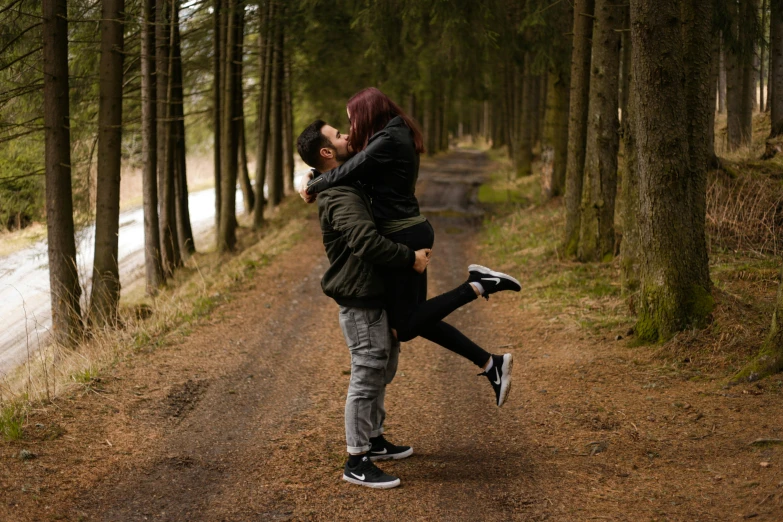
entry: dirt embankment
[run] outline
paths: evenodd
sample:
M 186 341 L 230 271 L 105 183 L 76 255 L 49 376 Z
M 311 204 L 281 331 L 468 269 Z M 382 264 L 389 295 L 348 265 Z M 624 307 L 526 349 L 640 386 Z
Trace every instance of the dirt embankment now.
M 490 386 L 471 364 L 422 339 L 404 345 L 398 374 L 387 395 L 389 439 L 414 446 L 414 457 L 381 467 L 401 477 L 402 488 L 377 492 L 339 481 L 344 458 L 343 403 L 348 381 L 349 358 L 337 321 L 337 306 L 321 294 L 319 281 L 326 264 L 315 218 L 299 244 L 258 271 L 253 285 L 220 308 L 182 343 L 164 346 L 123 363 L 85 387 L 32 413 L 22 441 L 0 445 L 0 520 L 210 521 L 279 520 L 680 520 L 783 519 L 783 463 L 777 443 L 783 424 L 779 378 L 742 389 L 722 390 L 715 381 L 688 381 L 649 357 L 645 348 L 630 348 L 607 332 L 593 335 L 576 325 L 564 327 L 537 310 L 520 308 L 521 295 L 501 294 L 469 304 L 448 320 L 490 351 L 514 353 L 516 360 L 512 392 L 504 409 L 495 408 Z M 469 262 L 495 266 L 480 247 L 484 239 L 481 219 L 439 200 L 445 182 L 463 199 L 472 192 L 453 189 L 488 164 L 485 157 L 463 153 L 441 159 L 422 171 L 421 206 L 437 208 L 435 257 L 430 270 L 431 296 L 464 281 Z M 23 448 L 37 456 L 26 461 L 17 457 Z M 748 444 L 759 438 L 771 439 L 767 443 Z M 531 274 L 519 274 L 529 285 Z

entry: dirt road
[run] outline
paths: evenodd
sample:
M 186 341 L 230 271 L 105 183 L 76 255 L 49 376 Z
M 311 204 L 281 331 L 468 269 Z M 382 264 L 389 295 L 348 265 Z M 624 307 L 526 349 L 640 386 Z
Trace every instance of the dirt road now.
M 402 479 L 402 488 L 378 492 L 340 481 L 344 459 L 343 408 L 350 360 L 337 322 L 337 306 L 322 294 L 318 282 L 327 265 L 314 216 L 301 243 L 259 271 L 253 286 L 216 311 L 210 321 L 169 345 L 119 365 L 98 383 L 34 414 L 30 421 L 41 436 L 4 446 L 0 467 L 0 520 L 169 521 L 363 520 L 559 520 L 730 520 L 749 516 L 758 520 L 781 520 L 782 462 L 778 445 L 748 446 L 758 436 L 779 437 L 783 422 L 778 381 L 769 382 L 755 392 L 723 391 L 713 382 L 688 382 L 622 344 L 572 327 L 563 328 L 535 310 L 522 310 L 519 294 L 495 294 L 489 302 L 478 300 L 452 315 L 449 321 L 490 351 L 515 353 L 514 381 L 507 405 L 496 409 L 489 384 L 470 363 L 421 339 L 403 345 L 398 374 L 387 395 L 389 440 L 414 446 L 412 458 L 381 466 Z M 436 230 L 435 256 L 430 269 L 432 296 L 463 282 L 470 262 L 493 265 L 480 251 L 482 225 L 475 206 L 468 204 L 475 181 L 488 161 L 478 154 L 460 153 L 443 158 L 423 171 L 419 194 Z M 11 456 L 27 447 L 39 457 L 25 462 Z

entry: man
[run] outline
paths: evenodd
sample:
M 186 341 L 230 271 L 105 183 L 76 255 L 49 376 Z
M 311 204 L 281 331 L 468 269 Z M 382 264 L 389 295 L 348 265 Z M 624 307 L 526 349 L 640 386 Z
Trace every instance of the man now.
M 322 192 L 317 199 L 324 245 L 330 265 L 321 282 L 323 291 L 340 305 L 340 324 L 351 354 L 351 375 L 345 410 L 345 425 L 348 456 L 342 479 L 355 484 L 382 489 L 397 487 L 401 480 L 380 470 L 372 461 L 405 458 L 414 453 L 411 447 L 393 445 L 383 435 L 385 389 L 395 375 L 399 354 L 399 343 L 393 339 L 383 305 L 384 283 L 375 266 L 393 268 L 410 268 L 422 273 L 429 263 L 429 248 L 416 251 L 386 239 L 378 233 L 367 196 L 360 188 L 351 185 L 335 187 Z M 297 140 L 298 151 L 304 162 L 320 171 L 326 171 L 336 167 L 350 156 L 347 137 L 321 120 L 317 120 L 306 128 Z

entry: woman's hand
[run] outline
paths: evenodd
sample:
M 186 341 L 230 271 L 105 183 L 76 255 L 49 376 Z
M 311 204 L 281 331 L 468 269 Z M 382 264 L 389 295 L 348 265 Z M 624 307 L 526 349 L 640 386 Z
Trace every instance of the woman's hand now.
M 314 176 L 312 169 L 309 173 L 302 177 L 299 185 L 298 192 L 301 198 L 307 203 L 312 203 L 316 201 L 318 195 L 311 195 L 307 193 L 307 186 L 309 182 Z
M 415 251 L 415 261 L 413 267 L 414 270 L 419 273 L 423 273 L 426 269 L 429 263 L 431 255 L 431 249 L 423 249 Z

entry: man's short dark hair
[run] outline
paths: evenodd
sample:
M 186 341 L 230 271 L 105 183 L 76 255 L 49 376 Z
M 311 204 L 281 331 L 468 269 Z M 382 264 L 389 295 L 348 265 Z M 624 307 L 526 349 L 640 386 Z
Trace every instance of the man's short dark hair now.
M 322 163 L 322 158 L 319 151 L 323 148 L 335 149 L 331 143 L 321 131 L 326 122 L 319 119 L 307 126 L 297 139 L 297 149 L 300 156 L 305 163 L 309 166 L 320 170 Z

